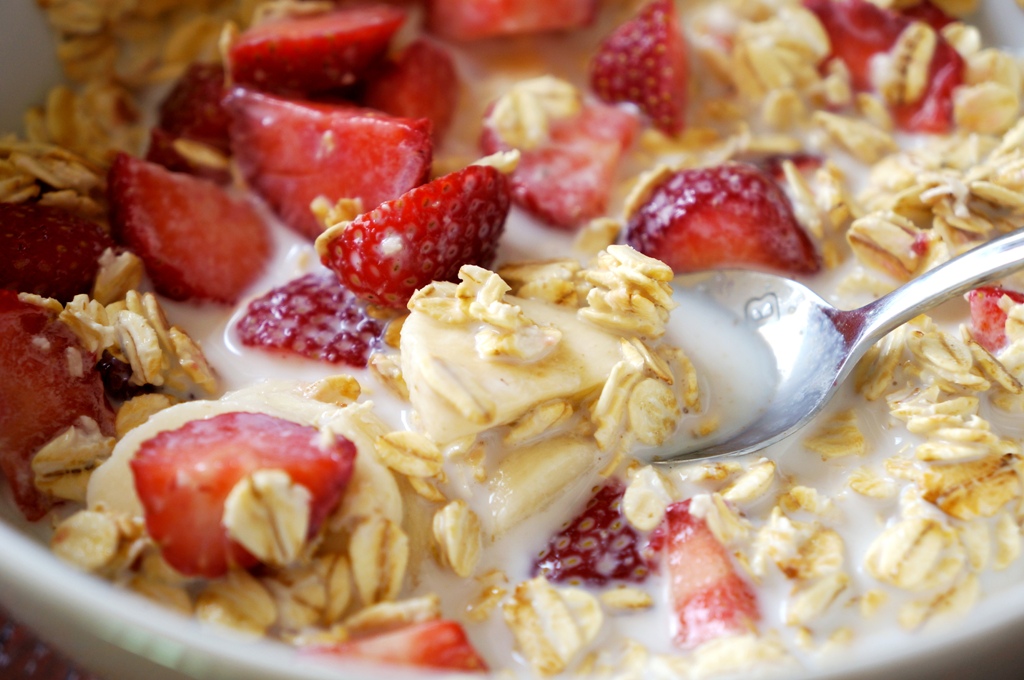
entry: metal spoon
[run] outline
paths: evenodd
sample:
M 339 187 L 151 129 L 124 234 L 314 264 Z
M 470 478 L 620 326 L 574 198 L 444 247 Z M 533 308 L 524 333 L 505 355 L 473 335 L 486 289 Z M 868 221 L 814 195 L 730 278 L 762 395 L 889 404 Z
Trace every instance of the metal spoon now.
M 752 422 L 722 440 L 707 442 L 696 441 L 679 449 L 661 448 L 666 454 L 657 456 L 657 462 L 670 462 L 749 453 L 768 446 L 794 433 L 822 410 L 868 349 L 892 330 L 929 309 L 988 282 L 1007 276 L 1024 266 L 1024 229 L 1019 229 L 980 246 L 933 269 L 874 302 L 850 311 L 837 310 L 800 283 L 776 275 L 744 270 L 724 270 L 693 275 L 701 280 L 692 287 L 708 296 L 715 303 L 734 313 L 742 326 L 759 335 L 773 355 L 777 370 L 777 382 L 773 396 Z

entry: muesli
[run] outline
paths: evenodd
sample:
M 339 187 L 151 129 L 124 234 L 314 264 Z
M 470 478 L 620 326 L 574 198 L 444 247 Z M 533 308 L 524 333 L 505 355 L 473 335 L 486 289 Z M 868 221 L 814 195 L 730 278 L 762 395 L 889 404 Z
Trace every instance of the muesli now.
M 1024 135 L 1020 61 L 961 20 L 977 8 L 973 1 L 764 0 L 707 2 L 554 0 L 347 3 L 315 0 L 37 0 L 53 28 L 67 80 L 25 116 L 25 133 L 0 136 L 0 464 L 9 498 L 30 521 L 53 523 L 52 550 L 60 559 L 189 616 L 297 647 L 320 660 L 359 657 L 414 666 L 541 676 L 704 677 L 754 669 L 817 668 L 883 629 L 927 634 L 999 590 L 997 575 L 1020 574 L 1024 499 L 1019 416 L 1024 406 L 1024 281 L 1013 278 L 894 331 L 865 356 L 845 394 L 804 432 L 759 454 L 669 466 L 647 464 L 645 454 L 673 439 L 711 437 L 757 406 L 765 376 L 736 374 L 733 358 L 751 349 L 672 286 L 676 274 L 727 265 L 775 269 L 806 281 L 841 306 L 854 307 L 1024 222 Z

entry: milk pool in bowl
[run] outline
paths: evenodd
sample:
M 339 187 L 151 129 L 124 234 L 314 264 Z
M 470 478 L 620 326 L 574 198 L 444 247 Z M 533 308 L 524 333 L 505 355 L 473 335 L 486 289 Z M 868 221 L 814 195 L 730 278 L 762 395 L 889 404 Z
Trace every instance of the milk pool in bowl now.
M 897 621 L 896 606 L 914 599 L 897 593 L 878 617 L 865 616 L 863 603 L 877 587 L 859 563 L 896 511 L 897 496 L 881 503 L 851 493 L 844 487 L 851 467 L 875 465 L 914 439 L 892 427 L 884 403 L 866 405 L 850 385 L 821 421 L 855 407 L 870 450 L 882 453 L 852 465 L 827 463 L 805 447 L 801 434 L 763 453 L 776 464 L 778 477 L 821 492 L 834 506 L 821 512 L 821 521 L 839 530 L 845 545 L 848 592 L 805 628 L 786 624 L 795 586 L 775 570 L 768 570 L 757 587 L 762 618 L 759 628 L 776 636 L 795 664 L 776 668 L 766 662 L 759 672 L 790 677 L 956 676 L 961 669 L 989 677 L 1017 677 L 1020 660 L 1013 642 L 1024 629 L 1024 568 L 1018 559 L 1005 569 L 980 568 L 978 579 L 982 597 L 968 610 L 909 631 Z M 297 657 L 287 645 L 244 638 L 183 619 L 146 600 L 70 569 L 53 558 L 45 546 L 47 526 L 27 527 L 5 503 L 0 535 L 6 548 L 0 555 L 0 596 L 5 605 L 83 663 L 108 677 L 225 677 L 274 678 L 367 677 L 374 670 L 357 666 L 327 668 Z M 332 371 L 306 363 L 276 361 L 239 347 L 231 329 L 233 314 L 165 302 L 169 317 L 199 340 L 227 390 L 243 388 L 262 378 L 313 381 Z M 752 409 L 767 389 L 767 378 L 752 377 L 753 389 L 729 391 L 725 386 L 752 376 L 729 377 L 729 355 L 752 350 L 718 343 L 714 323 L 703 323 L 698 334 L 686 326 L 701 313 L 685 300 L 671 327 L 695 363 L 716 408 L 729 420 L 740 409 Z M 578 488 L 558 506 L 513 526 L 489 551 L 488 562 L 504 565 L 512 584 L 527 577 L 531 555 L 522 546 L 538 550 L 585 496 L 587 488 Z M 626 638 L 641 641 L 653 653 L 672 653 L 664 583 L 655 575 L 643 587 L 655 595 L 655 606 L 641 614 L 606 617 L 601 639 L 611 645 Z M 538 228 L 517 212 L 508 231 L 501 258 L 506 261 L 574 252 L 571 238 Z M 254 287 L 261 292 L 290 279 L 310 265 L 309 246 L 284 229 L 276 229 L 277 260 L 265 279 Z M 499 616 L 470 629 L 471 638 L 494 669 L 525 667 L 511 651 L 514 642 Z M 49 43 L 41 37 L 6 60 L 23 66 L 8 71 L 23 79 L 3 83 L 4 103 L 17 101 L 19 107 L 41 101 L 40 88 L 28 89 L 24 76 L 53 63 L 25 59 L 27 49 L 49 55 Z M 416 592 L 436 591 L 452 597 L 449 610 L 461 610 L 476 594 L 442 568 L 426 562 Z M 1016 7 L 1009 2 L 984 6 L 979 21 L 994 44 L 1014 44 L 1012 27 L 1022 25 Z M 383 388 L 360 376 L 388 424 L 401 428 L 408 411 Z M 39 29 L 38 13 L 23 10 L 25 3 L 0 7 L 3 31 L 15 31 L 26 22 Z M 710 489 L 691 470 L 688 477 L 677 474 L 680 495 L 707 494 Z M 763 528 L 771 502 L 744 508 Z M 825 291 L 837 285 L 845 271 L 836 271 L 814 283 Z M 1014 427 L 1012 416 L 985 413 L 1005 431 Z M 14 112 L 5 110 L 4 130 L 12 129 Z M 52 73 L 42 72 L 26 82 L 50 81 Z M 819 521 L 811 515 L 793 513 L 805 523 Z M 761 454 L 740 461 L 749 468 Z M 7 98 L 10 91 L 28 96 Z M 406 672 L 387 670 L 389 676 Z

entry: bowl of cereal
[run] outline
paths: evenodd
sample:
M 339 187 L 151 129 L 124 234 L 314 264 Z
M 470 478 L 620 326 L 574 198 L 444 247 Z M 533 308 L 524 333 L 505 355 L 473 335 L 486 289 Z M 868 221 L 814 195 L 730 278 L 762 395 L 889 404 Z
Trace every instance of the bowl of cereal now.
M 755 454 L 667 465 L 656 458 L 683 439 L 709 442 L 743 426 L 771 396 L 777 371 L 743 321 L 710 304 L 692 281 L 720 266 L 768 269 L 801 280 L 839 308 L 856 308 L 980 243 L 1024 225 L 1019 9 L 1011 3 L 826 1 L 775 3 L 563 0 L 485 5 L 474 0 L 377 3 L 209 0 L 146 3 L 11 1 L 0 7 L 0 52 L 12 67 L 0 75 L 0 543 L 0 605 L 100 678 L 345 678 L 487 672 L 517 676 L 768 677 L 1017 677 L 1024 606 L 1022 442 L 1024 279 L 1010 276 L 898 328 L 868 353 L 836 400 L 804 430 Z

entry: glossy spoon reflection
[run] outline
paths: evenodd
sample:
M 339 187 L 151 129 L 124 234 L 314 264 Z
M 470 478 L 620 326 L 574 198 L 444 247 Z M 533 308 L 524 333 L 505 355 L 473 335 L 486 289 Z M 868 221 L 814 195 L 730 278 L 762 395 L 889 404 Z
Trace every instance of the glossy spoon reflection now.
M 837 310 L 803 285 L 780 276 L 747 270 L 723 270 L 681 277 L 682 284 L 702 293 L 735 316 L 739 325 L 761 338 L 775 362 L 776 380 L 773 396 L 747 425 L 713 438 L 689 441 L 680 446 L 669 442 L 652 456 L 656 462 L 671 462 L 756 452 L 794 433 L 822 410 L 868 349 L 893 329 L 933 307 L 984 284 L 1004 277 L 1024 267 L 1024 229 L 1019 229 L 976 248 L 933 269 L 868 305 L 850 311 Z

